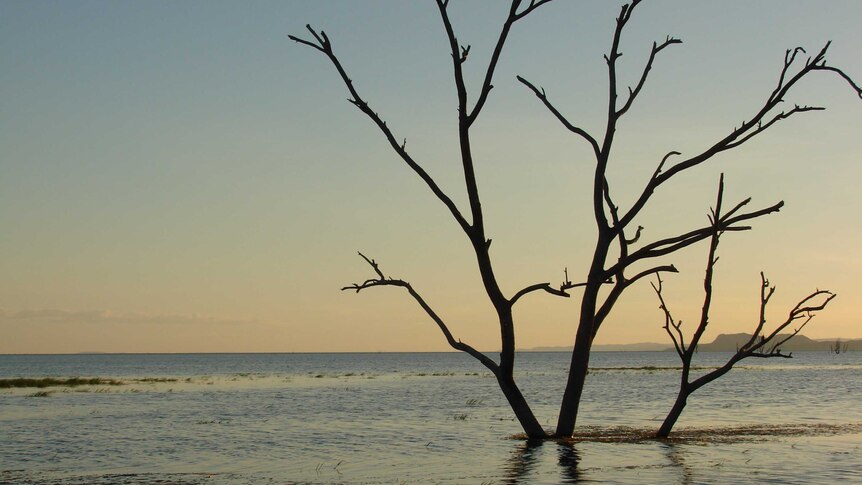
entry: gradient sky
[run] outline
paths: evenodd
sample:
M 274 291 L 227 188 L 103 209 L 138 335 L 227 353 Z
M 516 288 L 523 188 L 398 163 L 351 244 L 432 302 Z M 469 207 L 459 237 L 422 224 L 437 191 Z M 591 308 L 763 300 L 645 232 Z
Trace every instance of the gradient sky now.
M 289 41 L 287 33 L 304 35 L 306 22 L 326 31 L 359 90 L 453 199 L 467 209 L 456 146 L 456 105 L 446 39 L 433 1 L 141 2 L 5 0 L 0 7 L 0 353 L 277 351 L 432 351 L 449 349 L 439 332 L 403 290 L 382 287 L 357 295 L 338 288 L 371 276 L 357 249 L 377 259 L 386 273 L 409 280 L 448 322 L 456 336 L 482 349 L 500 348 L 493 310 L 484 295 L 467 240 L 443 206 L 392 152 L 367 118 L 346 101 L 347 94 L 330 63 L 317 52 Z M 862 336 L 862 217 L 862 101 L 835 76 L 817 73 L 792 92 L 788 103 L 820 105 L 829 109 L 790 118 L 740 149 L 725 154 L 664 186 L 642 218 L 645 242 L 704 224 L 720 173 L 725 171 L 728 200 L 752 196 L 757 207 L 785 200 L 782 212 L 756 222 L 754 231 L 727 235 L 721 242 L 713 319 L 707 337 L 750 329 L 756 322 L 760 270 L 779 287 L 769 313 L 777 319 L 813 288 L 829 288 L 840 295 L 804 334 L 814 338 Z M 555 1 L 516 24 L 498 70 L 492 95 L 474 130 L 476 165 L 497 274 L 507 293 L 536 282 L 561 283 L 565 266 L 574 282 L 583 280 L 594 238 L 588 192 L 593 161 L 584 143 L 564 130 L 514 77 L 519 73 L 542 87 L 570 119 L 601 137 L 607 88 L 603 55 L 608 50 L 619 1 Z M 625 208 L 668 150 L 696 154 L 753 114 L 775 86 L 785 49 L 801 45 L 814 52 L 830 39 L 829 63 L 862 80 L 862 1 L 662 1 L 644 1 L 623 37 L 622 86 L 635 82 L 652 42 L 671 34 L 685 41 L 661 53 L 645 90 L 619 128 L 610 173 L 613 194 Z M 579 294 L 569 300 L 536 293 L 516 307 L 518 347 L 572 344 Z M 506 9 L 504 2 L 452 0 L 451 15 L 461 42 L 473 45 L 466 67 L 472 100 Z M 667 342 L 653 292 L 645 281 L 625 296 L 596 343 Z M 667 277 L 665 296 L 686 323 L 696 320 L 706 247 L 700 244 L 670 259 L 683 273 Z

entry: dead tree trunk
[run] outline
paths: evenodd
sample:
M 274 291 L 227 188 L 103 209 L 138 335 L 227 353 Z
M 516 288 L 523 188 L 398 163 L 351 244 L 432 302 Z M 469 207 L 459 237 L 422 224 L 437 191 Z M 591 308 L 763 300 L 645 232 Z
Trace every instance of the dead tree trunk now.
M 581 321 L 579 322 L 575 345 L 572 353 L 566 386 L 564 392 L 556 429 L 554 435 L 558 437 L 567 437 L 572 436 L 574 429 L 579 406 L 589 367 L 590 352 L 593 336 L 593 323 L 600 283 L 592 282 L 586 286 L 581 305 Z
M 684 385 L 678 394 L 673 406 L 664 420 L 659 430 L 656 435 L 659 438 L 664 438 L 668 436 L 674 425 L 685 408 L 689 392 L 684 391 L 685 387 Z
M 770 358 L 775 357 L 791 358 L 792 354 L 781 353 L 781 346 L 801 331 L 813 318 L 817 312 L 825 308 L 836 295 L 827 290 L 817 290 L 801 300 L 790 312 L 786 320 L 769 333 L 765 332 L 766 316 L 766 306 L 775 290 L 761 272 L 760 318 L 750 339 L 736 351 L 724 365 L 690 382 L 689 377 L 694 353 L 709 323 L 709 317 L 712 301 L 714 268 L 718 260 L 716 253 L 723 230 L 723 222 L 749 201 L 743 201 L 726 214 L 722 214 L 723 174 L 720 179 L 716 204 L 710 217 L 712 232 L 704 280 L 704 299 L 699 322 L 688 342 L 683 338 L 682 323 L 673 317 L 662 295 L 662 282 L 660 277 L 653 287 L 658 297 L 665 319 L 664 329 L 671 339 L 675 349 L 682 362 L 682 370 L 679 391 L 675 402 L 656 435 L 660 439 L 668 436 L 684 409 L 689 396 L 698 389 L 728 373 L 737 362 L 748 357 Z M 801 322 L 788 336 L 779 337 L 779 333 L 795 322 Z
M 499 385 L 518 421 L 528 438 L 533 439 L 543 439 L 548 436 L 544 429 L 536 418 L 533 412 L 514 380 L 511 376 L 508 377 L 501 374 L 496 376 Z

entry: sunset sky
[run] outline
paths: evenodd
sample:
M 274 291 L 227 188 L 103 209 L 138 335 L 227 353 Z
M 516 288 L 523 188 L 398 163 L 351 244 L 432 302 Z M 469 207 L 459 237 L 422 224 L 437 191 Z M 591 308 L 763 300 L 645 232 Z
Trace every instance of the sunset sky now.
M 329 61 L 317 52 L 289 41 L 287 34 L 306 36 L 305 23 L 325 30 L 360 92 L 464 212 L 467 208 L 458 151 L 456 101 L 446 37 L 434 1 L 158 1 L 138 2 L 6 0 L 0 8 L 0 353 L 418 351 L 449 350 L 438 329 L 400 288 L 377 288 L 357 294 L 338 289 L 373 275 L 356 250 L 375 258 L 387 274 L 408 280 L 449 324 L 455 336 L 481 349 L 499 349 L 498 325 L 481 285 L 468 241 L 442 204 L 394 154 L 371 122 L 347 101 L 348 94 Z M 753 231 L 725 235 L 720 248 L 713 318 L 706 337 L 749 330 L 756 324 L 760 270 L 778 287 L 769 315 L 779 320 L 798 299 L 817 288 L 833 289 L 839 297 L 802 333 L 813 338 L 862 338 L 862 101 L 840 77 L 819 71 L 792 91 L 787 104 L 824 106 L 828 110 L 791 117 L 742 147 L 719 156 L 662 187 L 642 217 L 644 243 L 704 225 L 722 171 L 729 201 L 752 196 L 754 208 L 785 200 L 781 213 L 755 221 Z M 496 272 L 508 295 L 534 282 L 561 283 L 565 266 L 574 282 L 584 279 L 595 236 L 588 191 L 594 161 L 586 144 L 563 128 L 514 76 L 521 75 L 542 87 L 569 119 L 601 138 L 607 95 L 606 54 L 621 1 L 555 1 L 516 23 L 498 69 L 490 98 L 472 133 L 477 173 Z M 831 39 L 827 60 L 862 82 L 862 1 L 781 0 L 702 2 L 647 0 L 636 10 L 622 42 L 621 90 L 636 82 L 653 42 L 671 34 L 685 41 L 660 53 L 642 95 L 620 125 L 609 172 L 612 194 L 627 208 L 666 152 L 698 153 L 751 117 L 774 88 L 787 47 L 804 46 L 812 55 Z M 471 105 L 507 9 L 505 2 L 451 0 L 451 16 L 461 43 L 473 46 L 465 66 Z M 516 306 L 518 348 L 572 344 L 580 294 L 570 299 L 534 293 Z M 646 280 L 626 294 L 595 343 L 668 342 L 655 296 Z M 693 324 L 700 306 L 706 246 L 700 244 L 670 258 L 682 274 L 667 276 L 665 295 L 676 315 Z

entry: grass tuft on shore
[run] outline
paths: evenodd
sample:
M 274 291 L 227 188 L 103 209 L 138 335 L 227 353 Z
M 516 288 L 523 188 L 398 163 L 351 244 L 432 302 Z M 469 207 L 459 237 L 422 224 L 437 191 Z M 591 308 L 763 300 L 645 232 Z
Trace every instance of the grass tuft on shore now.
M 163 383 L 178 382 L 179 378 L 159 377 L 146 377 L 144 378 L 140 378 L 134 379 L 135 382 L 148 383 Z M 186 382 L 190 382 L 191 378 L 187 379 L 186 378 Z M 119 383 L 122 384 L 122 382 Z
M 46 377 L 44 378 L 22 378 L 0 379 L 0 389 L 19 388 L 35 388 L 58 387 L 72 387 L 88 385 L 105 385 L 118 386 L 126 383 L 115 379 L 97 378 L 83 378 L 79 377 L 65 378 L 60 378 Z

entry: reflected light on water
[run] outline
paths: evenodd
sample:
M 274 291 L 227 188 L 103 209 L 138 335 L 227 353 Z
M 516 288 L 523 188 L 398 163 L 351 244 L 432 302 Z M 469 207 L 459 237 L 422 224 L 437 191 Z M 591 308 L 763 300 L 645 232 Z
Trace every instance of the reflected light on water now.
M 292 354 L 129 356 L 0 356 L 0 379 L 87 376 L 119 381 L 109 384 L 0 389 L 0 482 L 23 483 L 405 483 L 426 482 L 473 483 L 741 483 L 749 480 L 806 483 L 849 480 L 862 475 L 862 412 L 858 382 L 862 353 L 799 355 L 797 364 L 759 365 L 735 371 L 693 397 L 670 439 L 654 441 L 651 437 L 673 401 L 678 375 L 667 369 L 675 355 L 657 352 L 597 354 L 585 391 L 576 439 L 538 443 L 511 438 L 520 430 L 493 379 L 460 354 Z M 551 429 L 556 414 L 567 354 L 539 353 L 519 355 L 520 382 L 542 423 Z M 706 367 L 723 356 L 700 355 Z

